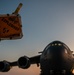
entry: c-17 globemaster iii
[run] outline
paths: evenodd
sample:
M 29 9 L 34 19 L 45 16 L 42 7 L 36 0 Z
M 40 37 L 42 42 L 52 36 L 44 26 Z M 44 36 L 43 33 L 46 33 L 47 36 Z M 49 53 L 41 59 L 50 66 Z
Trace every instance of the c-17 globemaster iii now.
M 24 69 L 28 69 L 29 68 L 31 64 L 37 64 L 37 66 L 40 66 L 41 71 L 40 75 L 74 75 L 74 56 L 73 51 L 71 51 L 67 45 L 60 41 L 54 41 L 52 42 L 47 45 L 43 51 L 39 52 L 41 54 L 39 55 L 38 55 L 31 57 L 24 56 L 20 57 L 17 61 L 11 62 L 5 61 L 7 60 L 1 61 L 0 62 L 0 71 L 3 72 L 8 72 L 11 68 L 11 67 L 15 66 L 19 66 L 17 67 Z

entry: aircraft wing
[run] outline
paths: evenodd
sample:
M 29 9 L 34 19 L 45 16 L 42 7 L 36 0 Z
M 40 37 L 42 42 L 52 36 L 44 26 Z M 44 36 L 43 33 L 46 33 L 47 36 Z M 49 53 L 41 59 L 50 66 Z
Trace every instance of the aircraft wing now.
M 20 57 L 17 61 L 11 62 L 9 62 L 5 60 L 0 62 L 0 72 L 7 72 L 14 66 L 18 66 L 20 68 L 25 69 L 29 68 L 31 64 L 37 64 L 38 67 L 40 62 L 40 56 L 42 55 L 38 55 L 36 56 L 30 57 L 30 58 L 26 56 L 24 56 Z

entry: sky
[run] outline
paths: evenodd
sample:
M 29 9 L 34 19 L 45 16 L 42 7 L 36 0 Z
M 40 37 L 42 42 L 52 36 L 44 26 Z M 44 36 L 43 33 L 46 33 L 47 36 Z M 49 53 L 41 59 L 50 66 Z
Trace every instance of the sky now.
M 0 61 L 5 60 L 10 61 L 14 61 L 18 60 L 18 58 L 25 55 L 29 57 L 33 56 L 38 55 L 38 52 L 43 51 L 44 48 L 51 42 L 57 40 L 64 42 L 73 52 L 74 50 L 74 0 L 0 0 L 0 14 L 12 14 L 15 10 L 19 4 L 20 3 L 24 4 L 23 5 L 19 13 L 21 15 L 22 25 L 23 37 L 21 39 L 15 40 L 5 40 L 0 42 Z M 3 73 L 0 72 L 0 75 L 17 75 L 15 74 L 22 75 L 39 75 L 40 72 L 40 68 L 38 67 L 35 66 L 37 65 L 32 65 L 29 69 L 25 70 L 21 69 L 17 67 L 13 67 L 9 72 Z

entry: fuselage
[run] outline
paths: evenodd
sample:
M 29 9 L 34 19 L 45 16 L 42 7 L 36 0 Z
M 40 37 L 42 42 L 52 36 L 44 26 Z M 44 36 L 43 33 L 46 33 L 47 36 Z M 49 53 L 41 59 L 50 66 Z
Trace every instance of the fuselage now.
M 72 52 L 68 47 L 69 46 L 67 46 L 63 43 L 59 41 L 55 41 L 47 45 L 42 54 L 40 59 L 41 71 L 41 75 L 46 75 L 57 74 L 61 74 L 59 73 L 63 74 L 68 73 L 66 74 L 71 73 L 72 73 L 73 68 L 74 60 Z

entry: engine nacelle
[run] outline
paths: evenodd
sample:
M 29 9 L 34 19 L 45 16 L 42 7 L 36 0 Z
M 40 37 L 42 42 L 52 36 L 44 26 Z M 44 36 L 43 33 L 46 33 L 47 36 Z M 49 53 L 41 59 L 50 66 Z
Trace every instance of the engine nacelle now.
M 30 61 L 28 57 L 26 56 L 22 56 L 24 57 L 20 57 L 18 60 L 18 64 L 19 68 L 26 69 L 30 67 Z
M 0 64 L 0 70 L 1 72 L 5 72 L 9 71 L 11 67 L 10 68 L 10 64 L 6 61 L 1 61 Z

